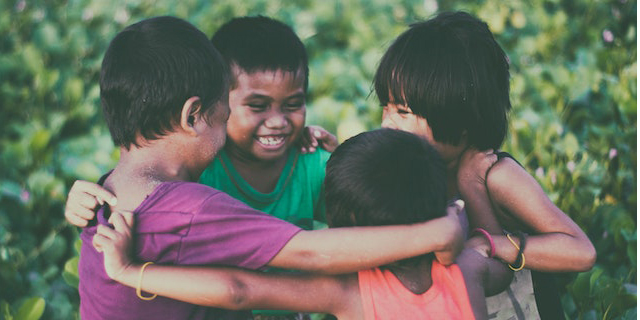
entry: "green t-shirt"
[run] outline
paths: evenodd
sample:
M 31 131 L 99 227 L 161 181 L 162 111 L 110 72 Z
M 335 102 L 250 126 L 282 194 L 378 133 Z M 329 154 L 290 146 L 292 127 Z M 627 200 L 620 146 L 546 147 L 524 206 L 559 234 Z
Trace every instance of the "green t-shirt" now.
M 325 222 L 325 212 L 323 190 L 326 163 L 331 153 L 321 149 L 311 154 L 302 154 L 297 151 L 290 153 L 285 166 L 273 192 L 266 194 L 256 190 L 244 180 L 234 167 L 223 148 L 212 163 L 205 169 L 200 178 L 201 183 L 222 191 L 243 202 L 253 208 L 292 223 L 304 229 L 309 230 L 313 229 L 314 220 Z
M 258 191 L 246 182 L 237 171 L 231 162 L 224 148 L 218 154 L 212 163 L 205 169 L 200 177 L 200 183 L 207 185 L 224 192 L 248 205 L 253 208 L 292 223 L 306 230 L 316 229 L 326 227 L 323 183 L 324 182 L 326 163 L 330 156 L 330 153 L 322 149 L 310 154 L 302 154 L 297 151 L 290 153 L 281 175 L 274 190 L 267 194 Z M 254 310 L 253 314 L 274 315 L 289 315 L 291 311 L 271 310 Z M 281 269 L 268 268 L 267 271 L 274 270 L 285 271 Z

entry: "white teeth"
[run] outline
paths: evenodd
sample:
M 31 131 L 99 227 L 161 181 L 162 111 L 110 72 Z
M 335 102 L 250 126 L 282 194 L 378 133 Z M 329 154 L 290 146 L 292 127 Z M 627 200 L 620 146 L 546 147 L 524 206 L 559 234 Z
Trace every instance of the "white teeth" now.
M 274 136 L 269 136 L 267 137 L 259 137 L 258 140 L 261 144 L 268 145 L 268 146 L 277 145 L 283 142 L 284 141 L 284 137 Z

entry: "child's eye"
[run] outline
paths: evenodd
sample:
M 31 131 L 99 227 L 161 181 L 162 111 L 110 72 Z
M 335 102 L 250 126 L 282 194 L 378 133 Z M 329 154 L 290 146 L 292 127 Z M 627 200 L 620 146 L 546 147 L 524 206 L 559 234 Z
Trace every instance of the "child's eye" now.
M 289 103 L 285 104 L 285 108 L 288 110 L 297 110 L 303 107 L 303 103 L 299 102 L 301 103 Z
M 404 109 L 397 109 L 397 113 L 400 114 L 405 115 L 403 114 L 408 114 L 412 113 L 408 110 Z
M 257 104 L 249 103 L 251 104 L 247 104 L 250 108 L 255 110 L 256 111 L 261 111 L 268 108 L 268 105 L 266 104 L 261 104 L 255 103 Z

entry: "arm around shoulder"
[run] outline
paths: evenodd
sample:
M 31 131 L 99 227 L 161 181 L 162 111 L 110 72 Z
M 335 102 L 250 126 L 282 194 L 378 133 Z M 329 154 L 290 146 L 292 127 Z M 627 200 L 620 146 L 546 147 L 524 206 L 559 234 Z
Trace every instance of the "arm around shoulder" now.
M 403 259 L 420 255 L 431 252 L 443 252 L 442 257 L 449 260 L 442 263 L 452 262 L 462 246 L 462 230 L 456 216 L 450 214 L 444 217 L 417 224 L 374 227 L 337 228 L 311 231 L 302 231 L 295 235 L 269 263 L 270 266 L 332 274 L 346 273 L 379 266 Z

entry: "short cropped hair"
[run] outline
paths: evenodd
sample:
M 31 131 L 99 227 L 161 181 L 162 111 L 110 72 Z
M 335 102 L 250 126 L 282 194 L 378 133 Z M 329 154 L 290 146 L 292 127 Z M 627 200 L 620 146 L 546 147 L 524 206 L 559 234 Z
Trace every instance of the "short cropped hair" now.
M 330 227 L 373 226 L 408 224 L 422 222 L 444 216 L 447 204 L 446 189 L 446 169 L 443 161 L 436 150 L 424 139 L 408 132 L 392 129 L 378 129 L 359 134 L 343 142 L 332 154 L 326 165 L 325 192 L 327 217 Z
M 230 66 L 237 67 L 248 74 L 261 71 L 283 71 L 295 74 L 303 71 L 304 81 L 304 88 L 306 92 L 308 85 L 308 59 L 306 50 L 304 45 L 292 29 L 282 22 L 263 16 L 251 16 L 232 19 L 219 28 L 211 40 L 214 45 L 220 52 Z M 232 82 L 232 86 L 237 85 Z
M 180 115 L 183 105 L 190 97 L 197 96 L 201 99 L 201 113 L 205 116 L 209 116 L 220 100 L 226 98 L 229 84 L 229 70 L 220 54 L 213 46 L 206 35 L 186 21 L 173 17 L 164 16 L 147 19 L 129 26 L 119 33 L 111 42 L 103 59 L 100 77 L 101 101 L 104 115 L 115 145 L 129 149 L 133 145 L 138 147 L 142 144 L 136 138 L 141 137 L 148 141 L 160 138 L 173 130 L 175 126 L 180 120 Z
M 390 102 L 408 106 L 414 114 L 426 119 L 433 132 L 435 141 L 456 145 L 460 144 L 462 133 L 467 132 L 468 144 L 481 150 L 500 147 L 506 136 L 508 128 L 507 114 L 511 107 L 509 96 L 509 65 L 508 58 L 489 30 L 487 24 L 464 12 L 441 13 L 434 18 L 427 21 L 414 24 L 397 38 L 384 55 L 376 72 L 374 83 L 375 90 L 380 102 L 383 106 Z

